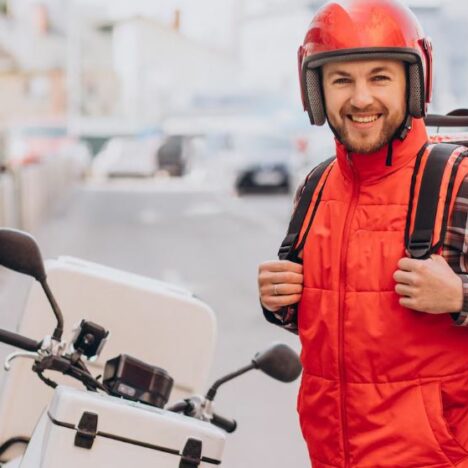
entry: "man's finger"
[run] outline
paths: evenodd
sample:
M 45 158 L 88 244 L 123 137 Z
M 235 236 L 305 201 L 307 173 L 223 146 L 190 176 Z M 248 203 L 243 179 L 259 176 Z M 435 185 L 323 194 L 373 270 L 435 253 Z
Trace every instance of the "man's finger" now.
M 291 272 L 302 273 L 303 269 L 302 265 L 297 263 L 285 260 L 278 260 L 276 261 L 271 261 L 265 262 L 261 264 L 259 269 L 260 271 L 281 272 L 285 272 L 289 271 Z
M 273 296 L 261 302 L 268 308 L 276 309 L 284 307 L 295 304 L 301 299 L 301 294 L 293 294 L 291 295 L 287 295 Z
M 286 284 L 278 283 L 280 284 L 271 283 L 261 285 L 260 290 L 260 294 L 262 298 L 266 298 L 271 297 L 283 295 L 300 294 L 303 289 L 302 284 Z
M 410 272 L 399 270 L 397 270 L 394 274 L 393 276 L 394 280 L 398 283 L 409 285 L 414 285 L 415 281 L 414 275 Z
M 267 295 L 268 293 L 272 296 L 298 294 L 302 292 L 302 284 L 283 284 L 274 284 L 270 285 L 266 291 Z
M 400 259 L 398 263 L 398 267 L 399 269 L 404 271 L 409 272 L 416 270 L 425 260 L 419 260 L 405 257 L 405 258 Z
M 395 287 L 395 289 L 396 293 L 400 295 L 400 296 L 409 297 L 411 298 L 413 294 L 413 288 L 412 288 L 409 286 L 402 284 L 397 284 Z
M 303 275 L 299 273 L 291 272 L 265 272 L 260 275 L 260 279 L 262 284 L 266 284 L 270 283 L 277 284 L 283 283 L 288 284 L 303 284 Z
M 414 301 L 412 298 L 406 297 L 400 297 L 399 301 L 400 305 L 407 308 L 414 309 Z

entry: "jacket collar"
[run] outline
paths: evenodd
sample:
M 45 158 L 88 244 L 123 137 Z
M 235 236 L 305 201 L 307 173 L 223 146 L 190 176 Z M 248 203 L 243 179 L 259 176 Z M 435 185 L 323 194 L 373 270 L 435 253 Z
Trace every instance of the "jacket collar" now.
M 339 167 L 343 175 L 351 180 L 357 175 L 360 181 L 370 183 L 387 176 L 407 164 L 414 159 L 419 151 L 428 140 L 426 128 L 423 119 L 413 119 L 412 126 L 404 140 L 397 139 L 381 148 L 380 150 L 370 154 L 349 153 L 343 145 L 335 139 L 337 159 Z M 393 161 L 391 166 L 386 166 L 389 144 L 393 144 Z

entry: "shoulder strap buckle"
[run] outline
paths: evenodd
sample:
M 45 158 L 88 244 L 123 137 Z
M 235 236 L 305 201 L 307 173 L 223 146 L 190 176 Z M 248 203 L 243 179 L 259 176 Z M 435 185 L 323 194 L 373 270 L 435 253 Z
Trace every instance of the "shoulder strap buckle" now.
M 278 258 L 281 260 L 288 259 L 290 255 L 290 253 L 296 242 L 297 236 L 296 232 L 291 234 L 288 234 L 284 239 L 279 249 L 278 254 Z
M 410 254 L 412 258 L 419 259 L 426 259 L 430 257 L 432 250 L 433 232 L 430 230 L 422 230 L 420 231 L 415 231 L 410 238 L 408 244 L 407 249 Z

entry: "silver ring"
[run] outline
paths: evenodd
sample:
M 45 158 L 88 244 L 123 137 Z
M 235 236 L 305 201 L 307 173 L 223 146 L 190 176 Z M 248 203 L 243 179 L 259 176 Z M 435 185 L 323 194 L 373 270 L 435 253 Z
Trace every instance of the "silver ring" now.
M 274 285 L 274 295 L 276 296 L 278 295 L 278 291 L 277 286 L 279 285 L 275 284 Z

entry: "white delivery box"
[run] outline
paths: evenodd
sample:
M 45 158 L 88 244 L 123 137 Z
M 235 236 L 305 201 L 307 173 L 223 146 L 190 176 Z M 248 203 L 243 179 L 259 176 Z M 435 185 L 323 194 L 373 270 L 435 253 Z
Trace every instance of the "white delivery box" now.
M 20 465 L 21 468 L 81 468 L 85 466 L 100 468 L 127 468 L 132 467 L 147 468 L 209 468 L 220 464 L 225 442 L 225 432 L 209 423 L 146 405 L 106 395 L 58 386 L 48 408 L 42 416 Z
M 93 376 L 102 374 L 107 360 L 124 353 L 166 370 L 174 380 L 170 403 L 204 391 L 207 385 L 207 378 L 214 355 L 216 336 L 216 316 L 209 306 L 182 288 L 166 283 L 71 257 L 62 257 L 46 262 L 48 281 L 64 316 L 66 340 L 70 337 L 73 326 L 80 323 L 82 319 L 90 320 L 110 330 L 110 338 L 98 360 L 87 364 Z M 15 360 L 10 372 L 5 375 L 4 389 L 0 394 L 0 445 L 12 437 L 30 435 L 43 410 L 52 398 L 53 389 L 43 384 L 31 370 L 31 360 Z M 52 332 L 56 322 L 50 306 L 39 284 L 35 282 L 29 295 L 18 333 L 40 341 Z M 81 383 L 53 372 L 50 377 L 58 383 L 82 388 Z M 9 459 L 20 454 L 22 446 L 16 446 L 6 454 Z

